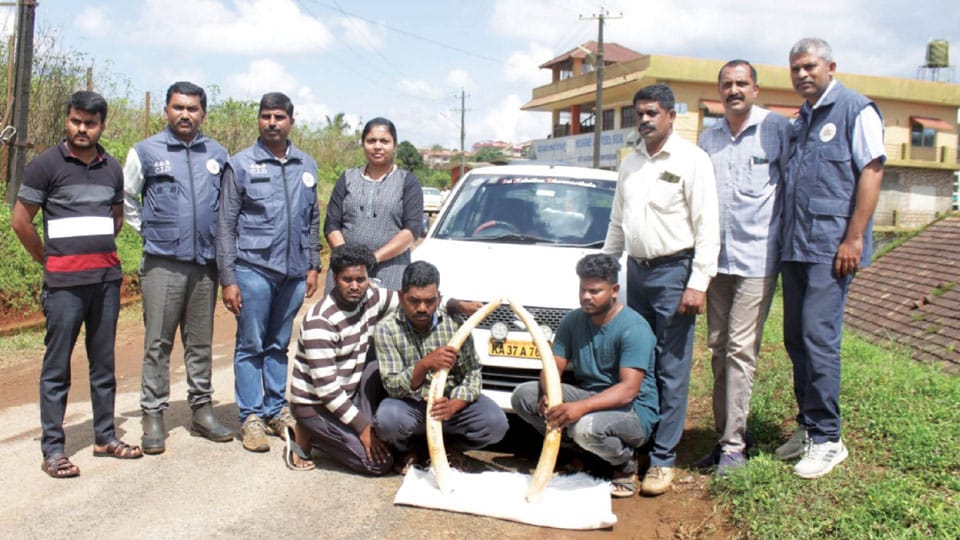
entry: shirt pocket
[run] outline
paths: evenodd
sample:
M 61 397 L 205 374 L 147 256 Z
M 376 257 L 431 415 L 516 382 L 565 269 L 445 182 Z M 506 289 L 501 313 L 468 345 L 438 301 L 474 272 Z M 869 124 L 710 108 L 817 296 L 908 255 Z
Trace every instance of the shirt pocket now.
M 276 185 L 270 177 L 255 177 L 250 179 L 245 191 L 244 212 L 251 218 L 255 220 L 262 220 L 265 224 L 273 221 L 280 209 L 282 197 L 281 188 Z
M 738 186 L 737 191 L 744 196 L 751 198 L 756 198 L 761 197 L 767 192 L 770 185 L 770 163 L 763 158 L 755 157 L 751 157 L 744 175 L 744 180 Z M 758 164 L 758 160 L 763 161 Z
M 834 255 L 846 231 L 851 208 L 851 200 L 840 200 L 829 198 L 810 198 L 808 207 L 811 217 L 809 235 L 810 246 L 814 252 L 827 255 Z
M 661 213 L 667 214 L 675 212 L 680 209 L 683 197 L 682 190 L 682 178 L 675 182 L 671 182 L 658 178 L 651 188 L 648 201 L 650 206 Z
M 164 226 L 176 226 L 178 218 L 179 186 L 173 177 L 169 175 L 155 175 L 145 177 L 145 183 L 147 187 L 144 191 L 143 211 L 142 220 L 145 227 Z
M 847 145 L 843 144 L 829 144 L 821 147 L 819 152 L 817 192 L 815 195 L 819 197 L 843 199 L 847 202 L 853 197 L 854 184 L 851 180 L 854 176 L 852 164 L 852 155 Z

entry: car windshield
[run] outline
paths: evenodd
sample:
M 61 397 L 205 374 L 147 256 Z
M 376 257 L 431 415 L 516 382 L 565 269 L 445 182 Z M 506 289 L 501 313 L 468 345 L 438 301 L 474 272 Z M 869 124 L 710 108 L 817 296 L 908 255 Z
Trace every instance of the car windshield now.
M 578 246 L 600 246 L 605 238 L 616 184 L 614 180 L 561 177 L 473 173 L 463 180 L 466 184 L 456 193 L 456 198 L 437 226 L 435 237 L 444 239 L 490 241 L 516 243 L 542 243 Z
M 436 188 L 428 187 L 423 187 L 422 190 L 424 195 L 435 196 L 440 196 L 441 194 L 440 190 Z

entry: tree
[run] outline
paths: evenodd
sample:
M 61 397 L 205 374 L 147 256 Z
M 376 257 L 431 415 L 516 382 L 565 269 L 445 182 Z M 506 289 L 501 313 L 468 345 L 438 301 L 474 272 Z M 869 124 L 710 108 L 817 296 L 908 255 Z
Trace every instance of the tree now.
M 486 162 L 501 161 L 507 159 L 501 149 L 490 147 L 482 147 L 473 154 L 473 161 L 482 162 Z
M 413 144 L 408 141 L 402 141 L 397 147 L 395 155 L 395 160 L 399 163 L 400 167 L 411 171 L 423 168 L 424 164 L 422 156 Z

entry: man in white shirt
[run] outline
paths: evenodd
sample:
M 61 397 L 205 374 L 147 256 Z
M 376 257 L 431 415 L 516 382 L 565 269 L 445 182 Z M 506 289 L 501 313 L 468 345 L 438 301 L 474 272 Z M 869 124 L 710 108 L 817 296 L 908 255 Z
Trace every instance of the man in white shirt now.
M 641 143 L 621 163 L 617 188 L 603 252 L 618 257 L 625 249 L 629 255 L 627 304 L 647 319 L 657 338 L 656 377 L 660 399 L 660 422 L 654 436 L 650 453 L 650 467 L 642 483 L 643 495 L 660 495 L 668 490 L 673 480 L 676 450 L 684 428 L 696 315 L 704 311 L 706 289 L 716 272 L 719 247 L 718 205 L 713 165 L 705 152 L 673 132 L 675 98 L 671 89 L 663 83 L 641 88 L 633 98 Z

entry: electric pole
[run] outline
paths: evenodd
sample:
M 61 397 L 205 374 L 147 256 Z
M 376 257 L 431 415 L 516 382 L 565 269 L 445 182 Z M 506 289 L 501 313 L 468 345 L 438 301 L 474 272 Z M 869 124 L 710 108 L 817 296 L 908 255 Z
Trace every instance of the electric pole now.
M 465 90 L 461 87 L 460 100 L 460 106 L 459 110 L 460 114 L 460 150 L 461 154 L 460 167 L 460 173 L 458 179 L 463 177 L 465 170 L 465 113 L 467 109 L 465 107 L 465 99 L 466 97 Z
M 9 205 L 13 207 L 22 178 L 28 146 L 28 120 L 33 54 L 33 42 L 36 0 L 20 0 L 17 5 L 16 71 L 14 85 L 13 124 L 15 135 L 10 144 L 12 149 L 8 170 L 6 198 Z
M 604 20 L 610 18 L 622 18 L 622 14 L 617 17 L 609 17 L 609 13 L 605 9 L 601 7 L 599 14 L 588 17 L 580 17 L 581 20 L 598 20 L 598 32 L 597 51 L 595 57 L 595 71 L 597 80 L 596 85 L 594 134 L 593 143 L 593 168 L 599 168 L 600 156 L 600 149 L 603 114 L 603 80 L 604 66 L 603 53 L 604 41 L 603 36 Z

